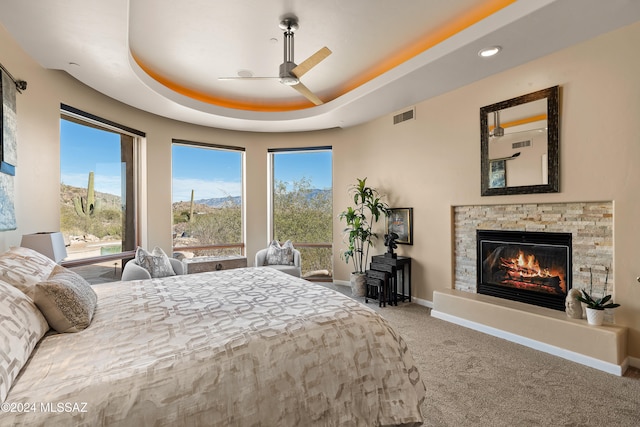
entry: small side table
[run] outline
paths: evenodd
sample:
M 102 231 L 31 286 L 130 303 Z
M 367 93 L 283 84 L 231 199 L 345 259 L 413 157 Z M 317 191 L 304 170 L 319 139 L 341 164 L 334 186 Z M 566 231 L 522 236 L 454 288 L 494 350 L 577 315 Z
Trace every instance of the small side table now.
M 183 262 L 186 266 L 187 274 L 199 273 L 202 272 L 226 270 L 230 269 L 247 267 L 247 261 L 246 257 L 238 256 L 229 256 L 223 257 L 197 257 L 184 259 Z
M 387 272 L 370 269 L 371 270 L 366 270 L 366 286 L 365 303 L 368 303 L 368 299 L 377 299 L 380 307 L 386 307 L 387 301 L 389 297 L 390 288 L 389 287 L 389 275 Z M 393 304 L 393 301 L 389 299 L 389 304 Z
M 390 265 L 395 271 L 395 276 L 390 278 L 393 283 L 391 292 L 395 293 L 393 296 L 395 301 L 399 300 L 403 302 L 406 301 L 411 302 L 411 257 L 397 256 L 396 258 L 388 257 L 383 255 L 372 256 L 371 263 Z M 402 288 L 399 294 L 400 288 L 400 284 Z

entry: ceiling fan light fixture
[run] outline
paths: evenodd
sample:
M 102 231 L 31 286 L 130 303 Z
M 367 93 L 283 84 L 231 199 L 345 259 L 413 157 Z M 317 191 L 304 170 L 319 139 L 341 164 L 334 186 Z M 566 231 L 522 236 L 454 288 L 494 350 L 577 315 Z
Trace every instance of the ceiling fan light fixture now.
M 502 49 L 502 47 L 500 46 L 494 46 L 482 49 L 477 54 L 481 57 L 486 58 L 494 56 L 499 53 Z
M 293 86 L 298 84 L 299 83 L 299 79 L 295 77 L 291 76 L 285 76 L 280 78 L 280 82 L 285 85 L 289 86 Z
M 299 78 L 291 72 L 298 65 L 293 62 L 289 61 L 284 61 L 280 66 L 280 71 L 279 75 L 281 83 L 288 86 L 293 86 L 299 84 Z

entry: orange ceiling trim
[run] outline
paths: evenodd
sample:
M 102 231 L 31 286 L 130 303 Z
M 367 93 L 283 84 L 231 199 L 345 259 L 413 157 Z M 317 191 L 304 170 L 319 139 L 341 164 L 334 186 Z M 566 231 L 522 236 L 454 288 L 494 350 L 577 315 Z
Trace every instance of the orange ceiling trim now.
M 489 0 L 476 7 L 471 9 L 465 14 L 439 28 L 431 30 L 420 40 L 382 62 L 365 74 L 360 75 L 358 79 L 348 83 L 335 93 L 332 99 L 350 91 L 379 76 L 440 43 L 452 36 L 477 23 L 500 10 L 516 2 L 516 0 Z
M 547 114 L 542 114 L 520 119 L 509 121 L 510 122 L 500 123 L 501 127 L 506 128 L 512 127 L 516 126 L 535 122 L 540 121 L 547 120 Z M 488 130 L 492 130 L 496 125 L 490 125 Z
M 130 49 L 132 57 L 139 67 L 149 76 L 164 86 L 175 92 L 190 98 L 201 102 L 219 106 L 226 108 L 265 112 L 279 112 L 299 110 L 315 106 L 310 102 L 305 100 L 301 102 L 287 102 L 264 104 L 248 102 L 243 102 L 230 98 L 225 98 L 218 96 L 214 96 L 180 85 L 157 72 L 147 65 Z
M 424 38 L 378 64 L 366 73 L 362 74 L 356 79 L 342 86 L 329 98 L 334 99 L 350 91 L 379 76 L 421 53 L 517 1 L 518 0 L 487 0 L 458 18 L 453 20 L 442 27 L 429 32 Z M 130 50 L 133 59 L 144 72 L 159 83 L 180 94 L 195 100 L 227 108 L 263 112 L 280 112 L 298 110 L 314 107 L 313 104 L 305 100 L 298 102 L 272 102 L 268 104 L 253 102 L 245 102 L 234 99 L 211 95 L 183 86 L 156 72 L 143 62 L 134 52 Z

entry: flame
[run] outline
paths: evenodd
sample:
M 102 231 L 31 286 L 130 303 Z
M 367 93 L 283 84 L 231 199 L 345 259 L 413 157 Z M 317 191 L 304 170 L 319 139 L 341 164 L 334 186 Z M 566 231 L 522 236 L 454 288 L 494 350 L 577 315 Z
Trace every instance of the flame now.
M 534 255 L 526 255 L 520 250 L 518 257 L 515 261 L 523 277 L 533 277 L 537 276 L 542 277 L 552 277 L 548 268 L 542 269 Z
M 533 254 L 526 254 L 521 250 L 519 250 L 518 256 L 514 258 L 508 259 L 501 258 L 502 265 L 510 270 L 510 275 L 512 280 L 517 278 L 528 279 L 537 277 L 548 278 L 558 277 L 560 281 L 559 284 L 562 290 L 566 292 L 566 283 L 564 277 L 564 272 L 562 268 L 544 268 L 540 266 L 539 262 Z

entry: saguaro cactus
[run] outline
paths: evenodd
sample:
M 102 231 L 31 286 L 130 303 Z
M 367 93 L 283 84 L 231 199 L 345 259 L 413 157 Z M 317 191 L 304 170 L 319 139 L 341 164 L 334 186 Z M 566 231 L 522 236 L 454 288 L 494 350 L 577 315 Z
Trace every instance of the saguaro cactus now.
M 75 209 L 77 214 L 81 216 L 89 217 L 94 215 L 97 209 L 95 197 L 94 184 L 94 172 L 90 171 L 88 179 L 87 192 L 87 197 L 82 196 L 80 197 L 76 196 L 73 200 Z
M 194 206 L 194 191 L 192 188 L 191 194 L 190 207 L 189 218 L 189 222 L 193 222 Z

